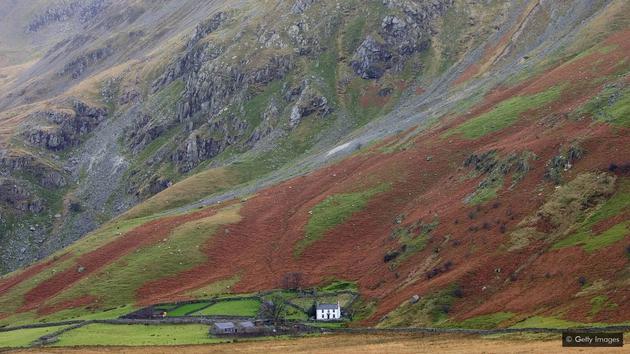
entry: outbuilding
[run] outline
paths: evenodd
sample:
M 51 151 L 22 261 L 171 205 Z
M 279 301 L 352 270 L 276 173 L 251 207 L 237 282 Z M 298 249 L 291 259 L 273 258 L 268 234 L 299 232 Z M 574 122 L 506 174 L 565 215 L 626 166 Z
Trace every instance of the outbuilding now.
M 233 334 L 237 333 L 237 328 L 234 324 L 233 322 L 216 322 L 218 323 L 214 323 L 213 329 L 213 333 L 218 335 Z

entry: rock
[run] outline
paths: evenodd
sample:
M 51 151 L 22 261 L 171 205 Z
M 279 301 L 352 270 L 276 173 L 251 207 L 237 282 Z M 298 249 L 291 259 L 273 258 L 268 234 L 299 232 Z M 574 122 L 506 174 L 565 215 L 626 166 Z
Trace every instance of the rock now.
M 389 65 L 392 55 L 382 43 L 378 43 L 372 36 L 368 36 L 361 44 L 355 53 L 351 62 L 351 67 L 354 69 L 355 73 L 365 79 L 377 79 L 382 77 Z
M 388 15 L 383 18 L 378 33 L 379 41 L 375 40 L 374 35 L 368 35 L 354 53 L 350 64 L 356 74 L 365 79 L 379 79 L 388 70 L 402 71 L 404 64 L 411 55 L 426 50 L 430 44 L 430 39 L 434 31 L 432 20 L 445 13 L 452 4 L 452 0 L 437 0 L 429 2 L 420 2 L 400 0 L 385 0 L 384 3 L 387 7 L 402 10 L 403 14 L 397 15 Z
M 32 21 L 27 26 L 27 32 L 36 32 L 49 25 L 56 22 L 64 22 L 72 19 L 76 19 L 81 23 L 86 23 L 93 20 L 98 15 L 109 6 L 110 0 L 75 0 L 73 1 L 64 1 L 47 8 L 43 12 L 34 17 Z
M 45 210 L 45 206 L 43 200 L 36 196 L 37 195 L 25 185 L 22 185 L 19 181 L 8 178 L 0 178 L 0 202 L 6 203 L 11 207 L 16 210 L 24 212 L 36 213 L 40 213 Z M 29 226 L 30 231 L 35 231 L 35 226 Z
M 307 88 L 303 90 L 297 102 L 293 107 L 289 119 L 289 125 L 293 127 L 297 126 L 303 118 L 315 113 L 322 117 L 328 115 L 332 110 L 328 103 L 328 100 L 323 96 L 307 87 Z
M 413 304 L 417 303 L 420 299 L 420 296 L 416 294 L 411 297 L 410 302 Z
M 315 1 L 316 0 L 296 0 L 292 6 L 290 11 L 294 14 L 301 14 L 305 12 Z
M 0 176 L 8 176 L 13 172 L 18 172 L 27 174 L 34 177 L 42 186 L 48 188 L 65 186 L 66 182 L 63 174 L 52 165 L 38 158 L 33 155 L 22 150 L 17 151 L 11 150 L 0 150 Z
M 94 107 L 90 106 L 79 100 L 73 100 L 71 103 L 73 110 L 47 111 L 36 112 L 33 117 L 44 117 L 54 125 L 46 126 L 36 125 L 32 127 L 24 133 L 30 144 L 51 150 L 56 151 L 62 150 L 79 144 L 83 136 L 89 133 L 105 119 L 107 112 L 104 108 Z

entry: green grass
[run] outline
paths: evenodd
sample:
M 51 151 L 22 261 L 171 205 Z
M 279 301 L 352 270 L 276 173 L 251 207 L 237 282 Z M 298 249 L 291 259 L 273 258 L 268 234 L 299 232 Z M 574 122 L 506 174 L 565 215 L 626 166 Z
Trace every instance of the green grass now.
M 301 121 L 299 126 L 293 130 L 285 137 L 278 140 L 274 148 L 260 153 L 250 153 L 241 160 L 235 162 L 228 167 L 229 173 L 240 183 L 244 183 L 249 182 L 275 171 L 297 159 L 309 150 L 318 139 L 320 134 L 332 123 L 332 119 L 321 119 L 308 117 Z
M 449 323 L 448 327 L 461 328 L 484 329 L 492 329 L 499 328 L 501 323 L 509 320 L 514 317 L 514 314 L 510 312 L 499 312 L 491 314 L 483 315 L 474 317 L 458 322 L 453 322 Z
M 474 205 L 482 204 L 491 200 L 495 199 L 497 196 L 497 192 L 503 187 L 504 181 L 502 176 L 497 174 L 490 177 L 484 181 L 483 185 L 474 192 L 470 196 L 467 200 L 467 204 Z
M 311 322 L 313 323 L 309 323 L 309 325 L 317 328 L 329 328 L 333 329 L 338 328 L 342 328 L 346 325 L 345 324 L 344 322 Z
M 473 140 L 508 127 L 517 122 L 522 114 L 530 110 L 538 109 L 547 104 L 557 100 L 560 96 L 562 88 L 558 86 L 555 86 L 537 94 L 524 96 L 515 96 L 503 101 L 489 111 L 473 118 L 448 131 L 443 135 L 446 137 L 457 134 L 461 134 L 464 138 Z
M 306 313 L 295 308 L 290 306 L 286 306 L 286 312 L 284 316 L 285 319 L 290 320 L 304 321 L 308 320 L 308 317 Z
M 191 304 L 188 304 L 180 306 L 171 311 L 167 311 L 167 315 L 168 317 L 172 317 L 185 316 L 189 314 L 199 310 L 209 305 L 207 304 L 209 303 L 195 303 Z
M 155 214 L 170 209 L 176 208 L 201 199 L 212 194 L 219 192 L 232 186 L 237 183 L 237 179 L 228 168 L 211 168 L 189 177 L 177 183 L 136 206 L 122 216 L 126 219 L 142 217 Z
M 322 78 L 324 82 L 322 89 L 324 96 L 334 105 L 337 101 L 336 87 L 337 81 L 337 54 L 335 50 L 330 49 L 319 56 L 318 60 L 315 61 L 311 69 L 310 69 L 313 74 Z
M 76 298 L 88 294 L 92 295 L 99 299 L 99 307 L 113 307 L 136 302 L 136 291 L 148 282 L 172 275 L 191 268 L 205 261 L 207 257 L 200 248 L 212 237 L 220 226 L 241 220 L 238 212 L 240 205 L 228 207 L 211 216 L 186 223 L 174 229 L 166 240 L 154 245 L 142 248 L 129 255 L 125 256 L 92 275 L 81 280 L 51 300 L 54 303 Z M 84 308 L 78 311 L 86 311 Z
M 592 307 L 590 313 L 591 317 L 596 315 L 604 309 L 606 308 L 611 309 L 618 307 L 618 305 L 613 302 L 611 302 L 607 296 L 603 295 L 599 295 L 592 298 L 590 302 Z
M 208 336 L 208 326 L 204 325 L 191 324 L 187 325 L 160 325 L 158 326 L 132 325 L 91 324 L 86 326 L 66 332 L 60 336 L 59 341 L 54 346 L 130 346 L 157 345 L 176 345 L 207 344 L 223 342 L 222 340 Z
M 47 334 L 52 333 L 65 327 L 62 326 L 57 326 L 55 327 L 35 328 L 4 332 L 0 332 L 0 348 L 17 347 L 28 347 L 34 341 L 43 336 Z
M 552 317 L 537 316 L 533 316 L 523 321 L 519 322 L 509 328 L 572 328 L 576 327 L 585 326 L 585 325 L 578 322 L 564 320 Z
M 283 81 L 277 80 L 272 82 L 261 92 L 246 102 L 243 106 L 245 114 L 244 116 L 245 120 L 253 126 L 257 126 L 261 123 L 263 114 L 267 108 L 272 97 L 279 95 L 283 85 Z
M 578 227 L 576 232 L 554 244 L 553 249 L 559 249 L 578 245 L 583 247 L 584 250 L 591 253 L 617 242 L 623 239 L 630 234 L 630 221 L 623 221 L 611 227 L 597 235 L 593 233 L 592 228 L 597 223 L 629 210 L 630 208 L 630 179 L 625 178 L 620 181 L 618 190 L 612 197 L 605 202 L 595 211 L 588 216 Z
M 626 88 L 620 89 L 616 87 L 607 87 L 602 92 L 586 103 L 576 112 L 579 115 L 590 114 L 598 121 L 625 127 L 630 127 L 630 88 Z
M 198 289 L 195 289 L 187 294 L 195 298 L 206 298 L 210 296 L 225 294 L 229 294 L 232 287 L 233 286 L 240 281 L 240 276 L 238 275 L 233 276 L 233 277 L 222 280 L 217 281 Z
M 355 291 L 354 292 L 358 291 L 358 287 L 356 283 L 356 282 L 353 281 L 335 280 L 330 283 L 320 288 L 320 291 L 325 292 L 351 291 Z
M 371 198 L 377 194 L 385 191 L 389 188 L 389 184 L 382 184 L 365 191 L 350 193 L 342 193 L 329 196 L 313 208 L 311 215 L 306 226 L 305 237 L 297 243 L 294 252 L 294 256 L 299 256 L 309 246 L 323 237 L 329 231 L 348 220 L 354 214 L 364 209 Z
M 346 25 L 345 29 L 345 33 L 343 37 L 344 46 L 345 52 L 349 54 L 354 53 L 361 43 L 365 37 L 364 34 L 364 30 L 366 26 L 366 17 L 362 16 L 356 16 Z
M 258 313 L 260 308 L 261 302 L 255 299 L 245 299 L 239 300 L 222 301 L 198 312 L 194 313 L 194 315 L 216 316 L 219 315 L 232 316 L 255 317 Z
M 440 327 L 449 327 L 449 321 L 448 314 L 453 304 L 457 299 L 454 292 L 457 287 L 456 285 L 450 285 L 445 289 L 423 296 L 417 303 L 413 304 L 408 300 L 391 312 L 378 324 L 378 327 Z
M 420 221 L 404 228 L 400 227 L 395 229 L 392 236 L 397 240 L 401 246 L 404 246 L 404 250 L 392 263 L 393 266 L 398 266 L 414 254 L 425 249 L 429 237 L 431 233 L 439 224 L 439 219 L 435 218 L 431 223 L 426 224 Z

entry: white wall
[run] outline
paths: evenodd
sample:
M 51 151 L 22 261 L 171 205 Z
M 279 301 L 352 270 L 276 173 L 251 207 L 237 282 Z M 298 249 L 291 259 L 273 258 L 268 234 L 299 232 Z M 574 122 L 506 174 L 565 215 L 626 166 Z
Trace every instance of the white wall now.
M 319 320 L 329 320 L 340 319 L 341 317 L 340 309 L 335 309 L 337 310 L 316 310 L 316 319 Z

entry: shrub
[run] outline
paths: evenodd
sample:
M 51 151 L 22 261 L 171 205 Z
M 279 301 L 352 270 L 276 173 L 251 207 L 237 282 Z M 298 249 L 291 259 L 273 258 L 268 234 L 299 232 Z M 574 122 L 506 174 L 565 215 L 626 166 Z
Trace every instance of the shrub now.
M 581 287 L 585 286 L 587 282 L 587 280 L 585 276 L 581 276 L 578 278 L 578 282 Z
M 75 201 L 72 201 L 69 206 L 69 210 L 72 212 L 77 213 L 81 212 L 83 209 L 80 203 Z
M 398 251 L 388 251 L 384 256 L 384 262 L 387 263 L 394 260 L 395 259 L 400 255 L 400 252 Z

